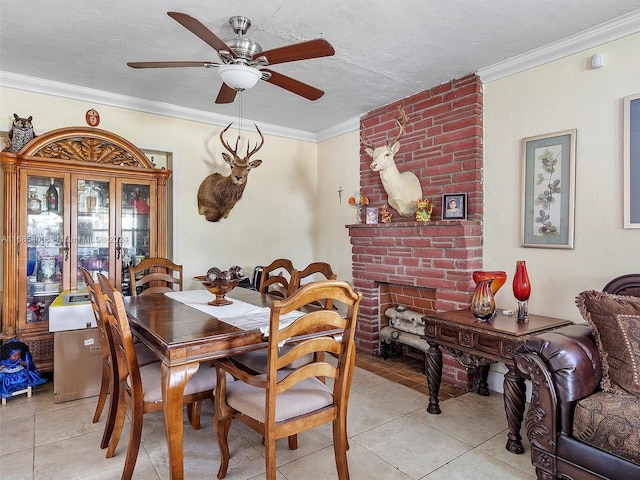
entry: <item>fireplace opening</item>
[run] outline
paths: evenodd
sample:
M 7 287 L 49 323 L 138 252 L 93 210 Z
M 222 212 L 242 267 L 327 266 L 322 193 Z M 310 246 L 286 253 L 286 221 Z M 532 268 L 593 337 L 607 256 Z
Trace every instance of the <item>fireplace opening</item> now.
M 399 305 L 385 309 L 384 316 L 387 318 L 388 324 L 380 329 L 380 339 L 384 359 L 397 355 L 421 360 L 422 366 L 422 371 L 426 374 L 427 367 L 426 362 L 426 353 L 429 347 L 428 343 L 424 338 L 424 333 L 425 323 L 423 319 L 423 313 L 417 312 L 408 308 L 404 305 Z
M 386 359 L 391 356 L 400 355 L 409 359 L 420 359 L 424 374 L 427 370 L 426 352 L 430 347 L 424 336 L 424 323 L 423 316 L 428 313 L 436 311 L 437 289 L 385 283 L 378 283 L 379 292 L 380 318 L 379 338 L 381 354 Z M 474 389 L 479 377 L 478 368 L 463 366 L 448 351 L 443 350 L 443 382 L 469 391 Z

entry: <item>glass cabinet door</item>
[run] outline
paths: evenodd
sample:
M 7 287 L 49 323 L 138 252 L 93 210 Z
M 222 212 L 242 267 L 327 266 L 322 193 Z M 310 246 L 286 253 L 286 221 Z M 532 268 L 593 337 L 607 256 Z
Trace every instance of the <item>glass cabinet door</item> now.
M 115 242 L 111 226 L 109 210 L 110 186 L 110 180 L 100 180 L 76 179 L 77 199 L 76 205 L 77 217 L 76 230 L 72 238 L 75 244 L 76 268 L 74 274 L 76 278 L 76 288 L 80 290 L 86 288 L 81 269 L 86 268 L 91 274 L 97 282 L 97 273 L 101 273 L 109 277 L 110 256 L 112 252 L 111 246 Z
M 27 195 L 26 235 L 24 239 L 26 246 L 26 287 L 24 291 L 26 295 L 26 328 L 35 327 L 39 322 L 48 322 L 48 306 L 63 289 L 63 274 L 69 253 L 69 237 L 65 235 L 64 220 L 64 178 L 54 178 L 45 176 L 25 175 L 21 178 L 26 177 Z
M 156 255 L 155 231 L 150 221 L 150 213 L 154 206 L 150 204 L 150 199 L 155 198 L 155 183 L 135 183 L 121 182 L 121 189 L 119 215 L 119 224 L 120 252 L 115 254 L 120 256 L 122 270 L 121 275 L 121 287 L 123 295 L 130 295 L 129 287 L 130 283 L 128 269 L 129 265 L 136 265 L 146 258 Z

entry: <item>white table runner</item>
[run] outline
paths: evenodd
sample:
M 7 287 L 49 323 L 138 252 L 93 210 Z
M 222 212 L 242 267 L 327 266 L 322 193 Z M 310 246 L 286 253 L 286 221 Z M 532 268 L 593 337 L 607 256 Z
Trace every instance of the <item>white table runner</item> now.
M 179 302 L 218 318 L 226 323 L 230 324 L 244 330 L 250 330 L 259 329 L 263 335 L 268 336 L 270 315 L 270 308 L 266 307 L 258 307 L 241 300 L 235 299 L 231 296 L 227 295 L 233 302 L 231 305 L 217 306 L 213 306 L 208 304 L 214 297 L 208 291 L 202 290 L 190 290 L 186 291 L 168 292 L 165 295 Z M 285 328 L 304 313 L 296 311 L 281 316 L 280 321 L 280 328 Z

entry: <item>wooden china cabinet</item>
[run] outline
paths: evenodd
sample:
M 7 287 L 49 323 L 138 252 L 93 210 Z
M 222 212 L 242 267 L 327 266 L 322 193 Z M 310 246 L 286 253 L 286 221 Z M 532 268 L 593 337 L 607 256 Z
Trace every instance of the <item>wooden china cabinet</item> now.
M 109 277 L 113 284 L 127 295 L 128 281 L 127 265 L 151 256 L 166 256 L 167 234 L 167 181 L 171 173 L 168 169 L 157 169 L 140 150 L 127 140 L 113 133 L 90 127 L 70 127 L 51 131 L 33 139 L 17 153 L 1 152 L 0 157 L 4 173 L 3 301 L 1 339 L 15 337 L 28 344 L 37 366 L 42 371 L 53 370 L 53 335 L 48 328 L 48 307 L 61 291 L 85 288 L 81 272 L 82 266 L 93 273 L 101 272 Z

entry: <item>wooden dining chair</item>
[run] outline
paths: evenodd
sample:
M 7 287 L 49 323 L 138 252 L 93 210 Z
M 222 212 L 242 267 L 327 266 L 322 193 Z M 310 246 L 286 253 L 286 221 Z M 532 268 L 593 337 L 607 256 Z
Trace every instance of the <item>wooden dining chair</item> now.
M 291 277 L 287 297 L 297 290 L 300 286 L 301 279 L 311 280 L 316 280 L 320 279 L 331 280 L 338 278 L 333 272 L 330 264 L 323 262 L 315 262 L 308 265 L 304 270 L 300 271 L 294 268 L 292 264 L 290 266 Z M 239 354 L 232 357 L 234 361 L 250 371 L 254 373 L 266 373 L 267 367 L 267 349 L 262 349 Z M 317 302 L 317 305 L 323 308 L 332 308 L 332 303 L 330 299 L 325 299 Z M 308 355 L 291 364 L 295 367 L 311 360 L 312 355 Z M 281 259 L 274 261 L 280 265 L 285 264 Z M 284 287 L 280 279 L 278 279 L 279 286 Z M 286 260 L 286 265 L 289 266 L 290 261 Z M 280 289 L 277 294 L 282 296 Z M 274 293 L 272 290 L 268 293 Z
M 267 293 L 277 295 L 285 299 L 291 292 L 291 285 L 295 283 L 296 271 L 291 260 L 281 258 L 275 260 L 263 268 L 260 283 L 258 290 L 262 293 Z
M 335 280 L 337 276 L 333 271 L 330 264 L 325 262 L 313 262 L 304 269 L 300 271 L 294 268 L 292 274 L 288 296 L 295 292 L 301 285 L 301 281 Z M 262 374 L 267 372 L 267 349 L 260 349 L 232 356 L 232 360 L 255 374 Z M 316 305 L 321 308 L 332 309 L 332 303 L 331 299 L 317 300 Z M 292 363 L 291 367 L 296 367 L 312 360 L 312 355 L 307 355 Z M 288 348 L 287 344 L 283 348 Z
M 183 287 L 183 266 L 175 263 L 168 259 L 159 257 L 157 258 L 148 258 L 141 261 L 137 266 L 129 266 L 130 284 L 131 296 L 156 294 L 179 290 L 181 291 Z
M 313 262 L 302 270 L 296 270 L 294 282 L 292 282 L 293 288 L 291 293 L 302 286 L 302 285 L 311 281 L 326 280 L 333 280 L 337 279 L 337 275 L 334 273 L 330 264 L 325 262 Z M 332 303 L 330 299 L 326 299 L 318 302 L 323 307 L 331 309 L 332 307 Z
M 127 411 L 130 410 L 130 431 L 126 457 L 122 475 L 123 480 L 131 478 L 135 467 L 141 440 L 143 415 L 151 412 L 162 411 L 163 407 L 161 392 L 162 373 L 160 363 L 139 366 L 121 292 L 115 290 L 104 275 L 98 273 L 98 282 L 104 294 L 105 302 L 105 314 L 109 323 L 113 346 L 117 377 L 114 381 L 118 383 L 118 402 L 112 435 L 108 446 L 107 457 L 111 458 L 115 453 L 123 428 Z M 201 402 L 206 399 L 212 399 L 216 381 L 216 370 L 203 363 L 185 385 L 183 402 L 187 407 L 188 417 L 194 429 L 200 429 L 200 418 Z
M 101 449 L 107 448 L 112 434 L 115 418 L 115 410 L 117 406 L 117 391 L 118 385 L 112 381 L 119 376 L 115 370 L 117 367 L 113 361 L 113 344 L 109 325 L 105 312 L 105 301 L 100 285 L 96 283 L 87 269 L 83 268 L 81 270 L 89 296 L 97 327 L 100 335 L 102 362 L 101 384 L 96 407 L 92 421 L 98 423 L 110 392 L 109 403 L 103 436 L 100 445 Z M 139 365 L 146 365 L 158 361 L 157 357 L 142 343 L 136 343 L 135 348 Z
M 286 299 L 274 301 L 271 307 L 268 346 L 268 367 L 266 375 L 252 375 L 239 368 L 229 359 L 215 360 L 217 376 L 213 421 L 221 454 L 221 460 L 217 477 L 225 478 L 229 464 L 230 453 L 227 439 L 232 420 L 239 419 L 264 437 L 267 479 L 276 479 L 276 440 L 296 434 L 332 421 L 335 458 L 339 480 L 349 479 L 347 459 L 348 444 L 346 431 L 347 409 L 350 386 L 355 362 L 355 344 L 354 340 L 357 312 L 363 294 L 355 292 L 345 281 L 332 280 L 315 282 L 302 287 Z M 280 317 L 326 297 L 345 306 L 346 313 L 343 317 L 337 310 L 318 309 L 304 314 L 284 328 L 280 328 Z M 294 369 L 283 368 L 298 358 L 318 352 L 323 360 L 315 360 Z M 324 361 L 325 352 L 337 356 L 336 365 Z M 322 381 L 322 377 L 334 377 L 333 385 L 329 386 Z M 279 347 L 287 341 L 292 342 L 293 347 L 285 351 Z M 227 382 L 226 372 L 237 378 L 235 382 Z

